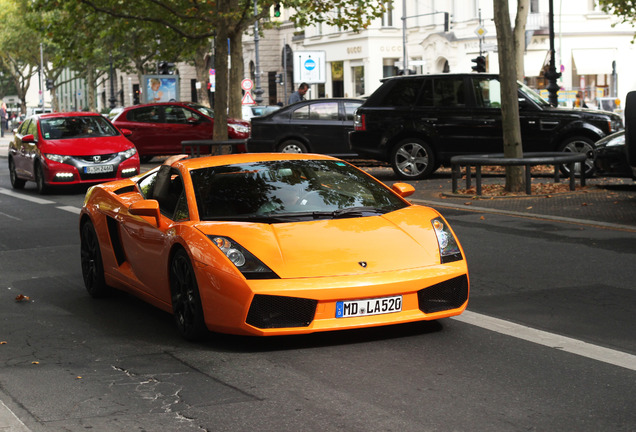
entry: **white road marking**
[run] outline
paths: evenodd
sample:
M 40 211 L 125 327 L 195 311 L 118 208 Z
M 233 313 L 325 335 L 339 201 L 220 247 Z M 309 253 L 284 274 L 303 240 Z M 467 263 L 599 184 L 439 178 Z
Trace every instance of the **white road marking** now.
M 55 204 L 55 202 L 48 200 L 36 197 L 34 197 L 20 193 L 15 192 L 11 190 L 3 188 L 0 188 L 0 193 L 28 201 L 39 204 Z
M 80 214 L 81 209 L 77 207 L 69 206 L 58 206 L 57 208 L 61 210 L 62 210 L 76 214 Z
M 0 399 L 0 431 L 17 432 L 29 432 L 30 430 Z
M 617 366 L 636 371 L 636 356 L 631 354 L 595 345 L 571 338 L 555 334 L 521 325 L 469 311 L 464 311 L 462 315 L 452 317 L 453 319 L 499 333 L 545 346 Z

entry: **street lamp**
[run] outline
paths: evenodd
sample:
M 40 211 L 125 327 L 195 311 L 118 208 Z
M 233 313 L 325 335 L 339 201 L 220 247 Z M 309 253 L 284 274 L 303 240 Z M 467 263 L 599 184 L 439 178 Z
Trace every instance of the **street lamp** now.
M 254 93 L 255 97 L 254 99 L 257 104 L 260 104 L 263 100 L 262 95 L 264 91 L 261 87 L 260 73 L 259 54 L 259 27 L 258 18 L 256 18 L 254 25 L 254 32 L 255 54 L 255 86 Z M 257 0 L 254 0 L 254 16 L 257 17 L 258 13 L 257 4 Z
M 550 54 L 549 69 L 544 75 L 548 82 L 547 91 L 548 89 L 548 100 L 550 104 L 555 107 L 558 106 L 558 94 L 559 86 L 557 83 L 557 79 L 561 77 L 561 73 L 556 72 L 555 60 L 554 37 L 554 19 L 553 0 L 549 0 L 549 32 Z

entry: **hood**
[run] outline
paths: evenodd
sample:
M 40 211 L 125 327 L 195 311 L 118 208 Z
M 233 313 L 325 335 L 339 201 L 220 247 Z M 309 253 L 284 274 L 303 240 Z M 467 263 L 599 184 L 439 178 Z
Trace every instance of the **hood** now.
M 431 208 L 412 206 L 381 216 L 271 224 L 239 223 L 201 223 L 197 227 L 207 234 L 227 236 L 241 244 L 282 278 L 326 277 L 386 272 L 440 264 L 439 251 L 431 220 L 440 215 Z
M 134 145 L 120 134 L 119 136 L 107 137 L 84 138 L 53 140 L 46 140 L 40 148 L 43 153 L 47 153 L 74 156 L 85 156 L 116 153 L 130 149 Z

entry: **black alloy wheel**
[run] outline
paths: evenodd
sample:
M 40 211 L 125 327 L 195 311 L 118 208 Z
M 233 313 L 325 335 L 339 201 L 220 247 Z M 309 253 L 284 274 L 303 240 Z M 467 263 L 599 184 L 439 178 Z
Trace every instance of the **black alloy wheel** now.
M 284 153 L 307 153 L 308 151 L 307 147 L 302 143 L 296 140 L 288 140 L 279 146 L 279 152 Z
M 174 318 L 179 332 L 186 340 L 200 340 L 205 334 L 207 330 L 205 324 L 203 311 L 199 294 L 195 273 L 187 253 L 183 249 L 179 249 L 173 256 L 170 266 L 170 285 Z
M 20 189 L 24 188 L 26 181 L 17 177 L 17 174 L 15 170 L 15 166 L 14 162 L 12 158 L 11 159 L 10 157 L 9 162 L 10 182 L 13 188 L 16 189 Z
M 591 177 L 594 172 L 594 141 L 586 137 L 580 136 L 575 136 L 565 140 L 558 150 L 563 152 L 582 153 L 587 154 L 587 159 L 581 163 L 575 163 L 574 168 L 575 174 L 579 174 L 581 171 L 581 165 L 583 165 L 586 179 L 587 178 Z M 568 165 L 564 164 L 560 166 L 560 170 L 564 175 L 569 176 L 570 172 Z
M 106 296 L 111 293 L 111 288 L 106 284 L 104 274 L 103 263 L 97 234 L 91 221 L 86 221 L 81 228 L 81 268 L 85 286 L 89 294 L 93 297 L 97 298 Z
M 430 146 L 422 140 L 409 138 L 399 142 L 394 148 L 390 157 L 390 162 L 395 173 L 399 178 L 409 180 L 417 180 L 426 178 L 434 172 L 435 168 L 435 157 Z

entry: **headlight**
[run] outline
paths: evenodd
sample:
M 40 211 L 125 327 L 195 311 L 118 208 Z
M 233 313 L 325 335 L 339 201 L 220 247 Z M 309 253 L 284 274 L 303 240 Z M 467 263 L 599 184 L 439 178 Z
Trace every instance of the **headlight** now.
M 125 151 L 119 152 L 118 155 L 124 160 L 129 158 L 133 156 L 137 153 L 137 151 L 135 147 L 132 148 Z
M 441 258 L 441 263 L 446 263 L 461 260 L 462 256 L 457 241 L 444 220 L 440 217 L 431 220 L 437 239 Z
M 69 156 L 54 154 L 44 154 L 45 157 L 50 160 L 56 162 L 60 163 L 64 163 L 70 158 Z
M 228 127 L 233 129 L 235 132 L 240 133 L 249 133 L 250 129 L 248 126 L 246 126 L 239 124 L 228 124 Z
M 212 241 L 228 258 L 247 279 L 275 279 L 280 278 L 276 274 L 257 258 L 239 244 L 230 238 L 219 236 L 208 236 Z
M 608 141 L 607 141 L 606 145 L 607 147 L 612 146 L 624 146 L 625 144 L 625 134 L 614 137 Z

